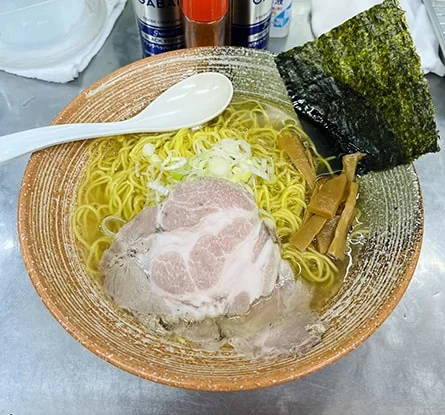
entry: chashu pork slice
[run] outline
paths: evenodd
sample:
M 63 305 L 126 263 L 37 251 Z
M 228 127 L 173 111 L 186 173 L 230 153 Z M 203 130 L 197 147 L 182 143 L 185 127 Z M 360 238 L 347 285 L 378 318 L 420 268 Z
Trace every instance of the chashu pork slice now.
M 231 344 L 238 354 L 253 358 L 274 358 L 280 356 L 302 355 L 321 341 L 323 335 L 327 328 L 327 324 L 321 321 L 317 313 L 311 311 L 312 290 L 300 280 L 295 280 L 293 272 L 287 261 L 282 260 L 280 265 L 279 278 L 271 294 L 256 301 L 245 314 L 231 317 L 226 316 L 192 323 L 182 322 L 175 325 L 169 329 L 176 334 L 210 351 L 218 350 L 222 345 Z
M 211 317 L 244 315 L 258 298 L 267 296 L 272 292 L 278 278 L 281 259 L 279 247 L 275 238 L 260 218 L 257 206 L 251 194 L 240 186 L 222 179 L 206 178 L 180 184 L 172 191 L 163 204 L 156 208 L 147 208 L 121 229 L 111 247 L 104 254 L 100 266 L 105 277 L 104 290 L 119 306 L 139 315 L 154 314 L 171 323 L 184 319 L 188 321 L 199 321 Z
M 275 288 L 270 296 L 255 303 L 245 315 L 222 319 L 218 322 L 221 336 L 240 353 L 247 356 L 259 357 L 273 357 L 283 355 L 302 355 L 321 341 L 322 336 L 327 329 L 327 325 L 321 321 L 317 313 L 313 312 L 310 307 L 312 296 L 311 290 L 300 280 L 295 281 L 293 273 L 287 261 L 282 261 L 280 267 L 280 275 Z

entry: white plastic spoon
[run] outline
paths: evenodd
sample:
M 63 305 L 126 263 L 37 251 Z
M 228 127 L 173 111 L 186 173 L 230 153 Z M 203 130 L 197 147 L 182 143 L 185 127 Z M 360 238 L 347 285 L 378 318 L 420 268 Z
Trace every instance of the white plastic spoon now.
M 4 162 L 25 154 L 58 144 L 91 138 L 141 132 L 159 132 L 170 131 L 197 126 L 214 118 L 222 112 L 232 100 L 233 88 L 231 81 L 225 76 L 218 73 L 209 72 L 194 75 L 179 82 L 164 92 L 137 115 L 127 120 L 118 122 L 98 123 L 66 124 L 50 126 L 28 130 L 0 137 L 0 163 Z

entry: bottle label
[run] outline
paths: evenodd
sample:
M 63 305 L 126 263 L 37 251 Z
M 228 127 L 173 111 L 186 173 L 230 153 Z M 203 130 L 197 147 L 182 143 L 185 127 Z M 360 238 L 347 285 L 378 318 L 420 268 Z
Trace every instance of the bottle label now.
M 266 48 L 269 38 L 270 14 L 266 19 L 254 25 L 245 26 L 232 24 L 232 44 L 236 46 L 243 46 L 251 48 L 262 49 Z
M 280 28 L 280 29 L 287 26 L 289 24 L 290 20 L 292 5 L 291 1 L 284 10 L 284 0 L 274 0 L 274 4 L 272 8 L 273 23 L 273 27 Z
M 148 25 L 144 22 L 138 19 L 138 23 L 144 56 L 149 56 L 184 47 L 184 38 L 182 25 L 163 28 Z
M 142 47 L 144 57 L 182 48 L 184 47 L 184 37 L 182 21 L 182 14 L 178 0 L 133 0 L 133 4 L 138 24 Z

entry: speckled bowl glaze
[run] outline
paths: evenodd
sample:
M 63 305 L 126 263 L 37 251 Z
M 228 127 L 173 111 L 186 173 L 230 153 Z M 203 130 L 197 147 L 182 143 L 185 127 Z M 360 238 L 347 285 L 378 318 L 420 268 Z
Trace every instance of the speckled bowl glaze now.
M 87 142 L 79 142 L 53 147 L 33 154 L 25 173 L 19 201 L 19 236 L 24 259 L 31 279 L 38 293 L 52 314 L 69 333 L 95 354 L 118 367 L 143 378 L 169 385 L 193 389 L 220 391 L 256 389 L 293 380 L 321 369 L 355 349 L 373 333 L 390 314 L 406 290 L 418 260 L 423 230 L 423 210 L 419 185 L 413 166 L 404 166 L 385 172 L 366 175 L 361 182 L 361 206 L 369 221 L 370 236 L 356 256 L 342 288 L 322 312 L 322 320 L 329 322 L 330 327 L 322 342 L 303 357 L 289 357 L 269 361 L 251 360 L 238 356 L 229 350 L 210 353 L 195 347 L 175 343 L 148 332 L 133 319 L 104 298 L 101 288 L 91 280 L 84 267 L 76 247 L 72 226 L 72 216 L 76 201 L 76 193 L 88 163 Z M 206 48 L 184 50 L 138 61 L 111 74 L 84 91 L 57 116 L 53 123 L 100 122 L 122 120 L 134 115 L 164 90 L 181 79 L 200 71 L 216 71 L 224 73 L 232 79 L 236 91 L 266 98 L 291 111 L 290 103 L 270 53 L 238 48 Z

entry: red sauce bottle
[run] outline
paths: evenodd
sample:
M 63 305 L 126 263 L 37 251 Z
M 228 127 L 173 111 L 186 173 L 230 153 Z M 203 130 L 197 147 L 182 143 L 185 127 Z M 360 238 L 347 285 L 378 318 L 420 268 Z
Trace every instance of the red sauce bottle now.
M 184 17 L 185 41 L 186 47 L 211 46 L 218 46 L 225 45 L 227 37 L 226 32 L 226 21 L 228 13 L 229 4 L 229 0 L 181 0 L 181 7 Z

